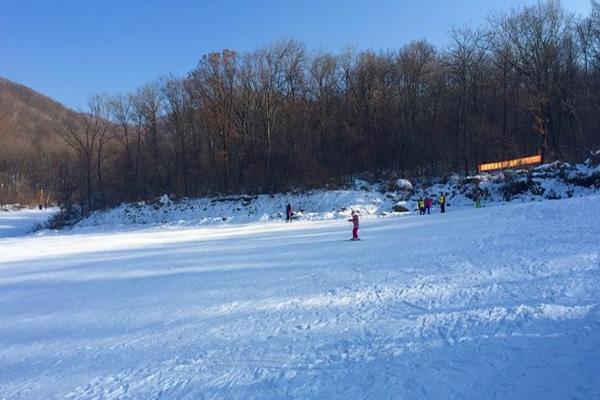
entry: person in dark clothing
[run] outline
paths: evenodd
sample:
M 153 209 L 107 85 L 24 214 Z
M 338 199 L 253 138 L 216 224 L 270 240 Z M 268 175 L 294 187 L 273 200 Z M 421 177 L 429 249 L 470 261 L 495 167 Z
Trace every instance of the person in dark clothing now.
M 425 215 L 425 202 L 422 197 L 418 200 L 418 204 L 419 214 L 421 215 Z
M 286 207 L 286 223 L 292 222 L 293 216 L 293 211 L 292 207 L 290 203 L 288 203 Z
M 424 203 L 425 209 L 428 215 L 430 215 L 430 211 L 432 206 L 433 201 L 428 195 L 425 199 Z
M 357 213 L 353 210 L 351 213 L 351 217 L 348 221 L 353 223 L 352 238 L 351 240 L 359 240 L 358 235 L 359 224 L 359 220 L 358 213 Z
M 445 213 L 446 199 L 445 193 L 443 193 L 439 196 L 438 200 L 440 207 L 441 213 Z
M 478 190 L 474 195 L 475 208 L 481 208 L 481 198 L 482 196 L 480 192 Z

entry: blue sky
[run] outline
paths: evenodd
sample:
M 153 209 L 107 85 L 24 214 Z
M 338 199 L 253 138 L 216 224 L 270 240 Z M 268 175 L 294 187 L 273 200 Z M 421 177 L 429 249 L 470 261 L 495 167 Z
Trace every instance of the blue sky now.
M 194 67 L 202 54 L 227 48 L 245 52 L 283 38 L 294 38 L 306 43 L 308 48 L 336 51 L 347 45 L 378 49 L 397 48 L 415 39 L 425 38 L 436 45 L 444 44 L 450 27 L 467 23 L 481 23 L 492 10 L 505 10 L 522 4 L 533 4 L 536 0 L 282 0 L 171 0 L 1 0 L 0 5 L 0 76 L 22 83 L 55 99 L 70 107 L 84 109 L 90 95 L 100 92 L 113 93 L 130 91 L 145 83 L 167 74 L 183 75 Z M 587 14 L 590 8 L 589 0 L 563 0 L 563 6 L 576 13 Z

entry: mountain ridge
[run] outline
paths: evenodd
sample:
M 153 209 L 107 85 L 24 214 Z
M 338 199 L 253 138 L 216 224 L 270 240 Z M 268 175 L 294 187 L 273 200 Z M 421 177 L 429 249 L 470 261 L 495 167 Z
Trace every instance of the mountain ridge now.
M 70 109 L 54 99 L 27 86 L 0 76 L 0 137 L 9 136 L 25 137 L 35 142 L 59 131 L 65 121 L 79 118 L 80 113 Z

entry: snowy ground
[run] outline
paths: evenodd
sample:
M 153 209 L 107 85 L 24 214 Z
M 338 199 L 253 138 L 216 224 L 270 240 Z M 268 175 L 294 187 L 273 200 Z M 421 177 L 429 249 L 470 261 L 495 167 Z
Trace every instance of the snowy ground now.
M 365 219 L 360 242 L 349 242 L 350 224 L 340 220 L 312 222 L 146 227 L 92 227 L 0 239 L 0 399 L 250 399 L 315 398 L 334 399 L 600 399 L 600 195 L 569 199 L 460 210 L 441 215 Z M 12 214 L 0 213 L 1 226 Z
M 42 210 L 34 209 L 25 209 L 18 211 L 4 211 L 0 210 L 0 238 L 17 237 L 31 232 L 36 224 L 43 223 L 53 214 L 58 210 L 51 207 L 51 209 Z

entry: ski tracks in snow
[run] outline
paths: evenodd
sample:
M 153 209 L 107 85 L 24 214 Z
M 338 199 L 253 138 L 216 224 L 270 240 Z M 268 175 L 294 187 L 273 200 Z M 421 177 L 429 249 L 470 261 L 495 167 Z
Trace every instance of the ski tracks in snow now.
M 113 275 L 89 279 L 105 270 L 104 254 L 94 251 L 94 240 L 109 248 L 110 235 L 88 234 L 85 268 L 81 266 L 82 243 L 75 257 L 61 257 L 62 271 L 46 271 L 45 259 L 32 257 L 26 264 L 0 264 L 0 272 L 21 268 L 19 281 L 2 274 L 0 304 L 6 311 L 1 317 L 0 339 L 8 345 L 0 349 L 0 368 L 13 371 L 0 379 L 1 398 L 15 399 L 37 397 L 78 399 L 349 398 L 589 398 L 600 397 L 600 294 L 600 254 L 596 239 L 600 231 L 579 208 L 579 199 L 549 203 L 515 205 L 429 216 L 364 221 L 369 239 L 359 243 L 343 243 L 327 237 L 343 236 L 348 228 L 342 223 L 297 223 L 272 235 L 260 225 L 255 236 L 251 226 L 223 234 L 218 226 L 186 232 L 185 241 L 156 249 L 137 242 L 122 263 L 111 265 Z M 39 246 L 53 246 L 60 236 L 41 237 Z M 600 198 L 593 197 L 591 210 L 600 209 Z M 214 248 L 227 249 L 227 254 L 213 252 Z M 139 273 L 131 275 L 132 264 Z

